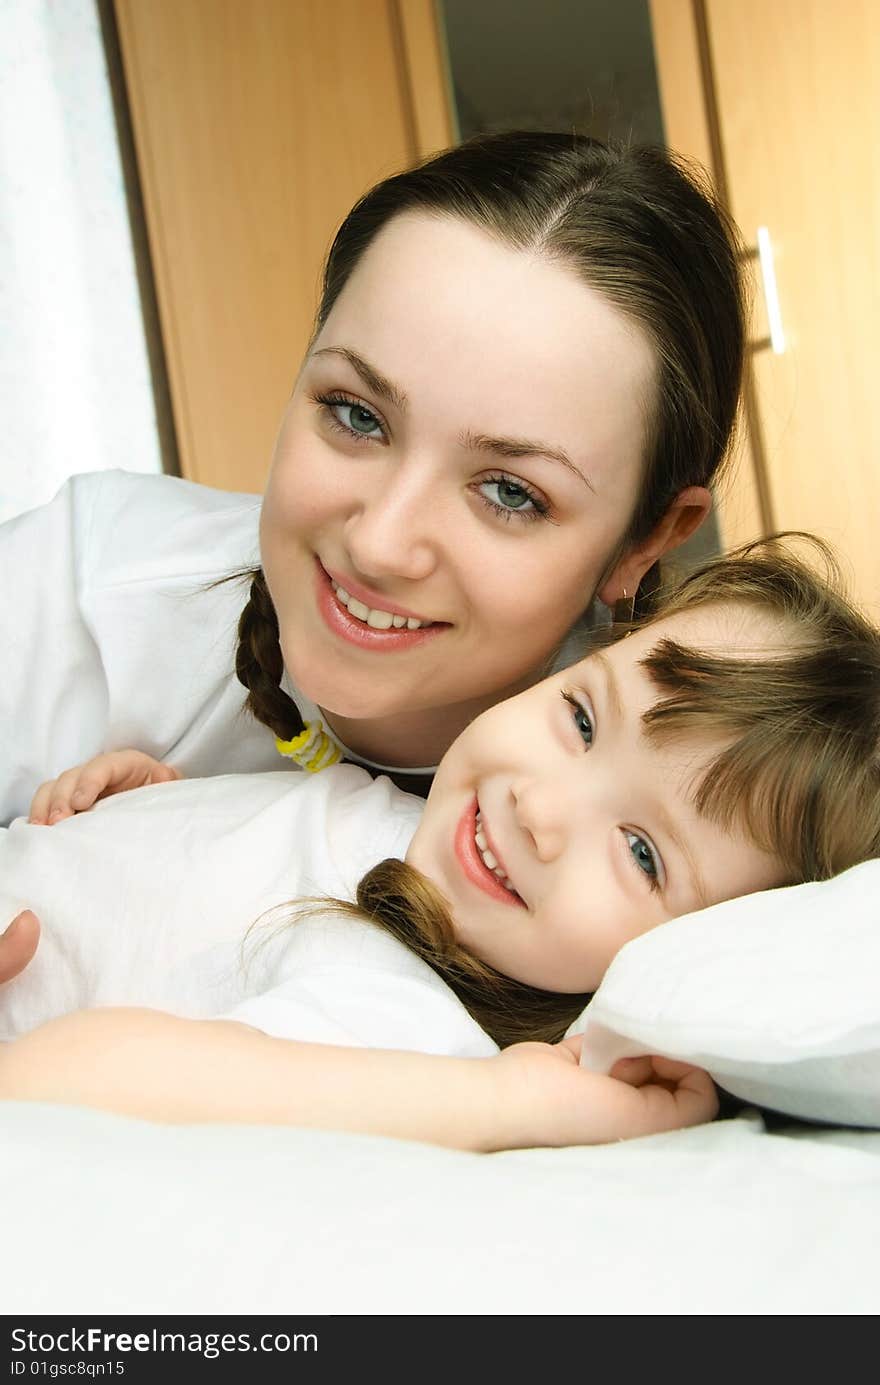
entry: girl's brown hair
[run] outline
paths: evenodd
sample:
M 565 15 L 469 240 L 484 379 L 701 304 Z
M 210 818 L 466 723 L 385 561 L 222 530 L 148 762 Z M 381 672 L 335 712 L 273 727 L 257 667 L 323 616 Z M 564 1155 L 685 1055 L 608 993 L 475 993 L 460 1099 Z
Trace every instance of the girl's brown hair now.
M 638 504 L 616 553 L 648 535 L 678 493 L 691 485 L 707 486 L 717 478 L 732 437 L 743 362 L 744 316 L 737 236 L 732 224 L 695 171 L 666 151 L 648 147 L 612 147 L 576 134 L 508 132 L 474 138 L 378 184 L 355 205 L 340 227 L 328 255 L 316 325 L 318 333 L 369 245 L 393 218 L 409 211 L 458 218 L 486 231 L 508 247 L 546 255 L 570 269 L 646 334 L 654 349 L 656 368 L 653 406 L 648 421 L 643 480 Z M 298 708 L 279 686 L 283 669 L 274 612 L 262 570 L 256 571 L 240 623 L 236 673 L 248 691 L 247 708 L 284 740 L 303 729 Z
M 726 744 L 704 772 L 694 794 L 697 809 L 723 826 L 742 834 L 785 863 L 789 883 L 828 878 L 861 861 L 880 856 L 880 633 L 844 598 L 830 550 L 807 535 L 779 535 L 701 567 L 658 601 L 659 609 L 641 629 L 682 611 L 718 604 L 750 609 L 767 616 L 771 633 L 756 638 L 755 656 L 725 657 L 662 638 L 642 662 L 658 689 L 658 701 L 643 715 L 647 735 L 670 740 L 712 735 Z M 358 885 L 356 902 L 332 901 L 329 907 L 373 922 L 401 940 L 437 972 L 500 1047 L 525 1039 L 557 1041 L 591 997 L 547 992 L 509 979 L 471 955 L 456 941 L 449 910 L 439 890 L 414 868 L 399 860 L 382 861 Z M 825 567 L 820 575 L 784 546 L 797 540 L 809 545 Z

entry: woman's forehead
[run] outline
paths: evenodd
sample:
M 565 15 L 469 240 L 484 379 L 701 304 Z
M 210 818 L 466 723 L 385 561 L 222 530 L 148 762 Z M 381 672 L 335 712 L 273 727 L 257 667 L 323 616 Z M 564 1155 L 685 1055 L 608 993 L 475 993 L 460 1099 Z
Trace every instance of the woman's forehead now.
M 514 248 L 489 232 L 456 217 L 409 213 L 394 218 L 369 245 L 330 312 L 321 337 L 354 331 L 371 334 L 376 347 L 387 351 L 386 367 L 393 365 L 403 371 L 417 364 L 404 344 L 427 332 L 421 352 L 466 348 L 472 343 L 491 348 L 491 359 L 484 357 L 484 369 L 489 370 L 495 357 L 503 357 L 508 370 L 521 354 L 527 362 L 532 391 L 542 382 L 533 373 L 543 362 L 557 369 L 567 366 L 581 372 L 604 364 L 598 347 L 617 369 L 626 370 L 625 386 L 645 385 L 654 375 L 654 351 L 647 337 L 620 310 L 582 280 L 569 264 L 539 252 Z
M 537 438 L 576 456 L 586 469 L 622 469 L 641 464 L 655 368 L 653 350 L 645 335 L 599 293 L 585 285 L 569 267 L 539 254 L 515 249 L 460 219 L 408 213 L 394 219 L 368 248 L 333 307 L 314 347 L 351 350 L 365 360 L 411 402 L 411 412 L 435 426 L 495 436 Z

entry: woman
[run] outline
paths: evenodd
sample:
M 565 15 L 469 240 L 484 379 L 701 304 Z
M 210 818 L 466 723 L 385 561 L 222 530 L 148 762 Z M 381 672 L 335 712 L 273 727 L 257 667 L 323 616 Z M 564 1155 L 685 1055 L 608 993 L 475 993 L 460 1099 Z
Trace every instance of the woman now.
M 596 595 L 609 605 L 632 597 L 655 561 L 690 535 L 710 509 L 709 489 L 729 444 L 739 386 L 743 344 L 741 290 L 733 235 L 713 202 L 661 151 L 613 151 L 584 138 L 551 134 L 501 134 L 463 145 L 379 185 L 351 211 L 331 248 L 315 335 L 283 418 L 264 503 L 163 477 L 79 476 L 48 507 L 12 521 L 0 531 L 0 555 L 17 592 L 2 616 L 10 674 L 1 691 L 0 822 L 25 811 L 35 784 L 103 750 L 132 744 L 192 775 L 277 767 L 277 748 L 314 770 L 343 754 L 420 789 L 443 751 L 476 714 L 547 673 Z M 255 568 L 244 612 L 240 585 L 222 579 Z

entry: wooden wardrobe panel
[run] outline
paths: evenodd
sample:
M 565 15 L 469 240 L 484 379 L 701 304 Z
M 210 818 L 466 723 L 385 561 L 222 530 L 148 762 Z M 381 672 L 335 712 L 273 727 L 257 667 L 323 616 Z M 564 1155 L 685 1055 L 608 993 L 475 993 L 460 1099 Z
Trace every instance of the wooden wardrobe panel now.
M 439 0 L 396 0 L 400 29 L 401 47 L 408 80 L 416 147 L 420 158 L 457 143 L 458 137 L 454 115 L 454 102 L 451 94 L 445 38 L 438 10 Z
M 400 14 L 391 0 L 118 0 L 115 5 L 142 183 L 183 475 L 228 489 L 262 490 L 278 423 L 310 334 L 324 255 L 335 228 L 354 200 L 375 180 L 408 164 L 418 150 L 402 54 Z
M 730 200 L 735 217 L 752 243 L 759 225 L 767 225 L 774 246 L 779 297 L 786 342 L 784 355 L 766 349 L 755 354 L 754 371 L 774 520 L 778 525 L 815 531 L 833 544 L 854 580 L 855 595 L 880 615 L 880 543 L 876 540 L 880 506 L 880 422 L 876 382 L 880 348 L 880 9 L 872 0 L 736 0 L 707 0 L 708 30 Z
M 704 169 L 722 202 L 729 206 L 711 77 L 706 68 L 706 37 L 699 6 L 691 0 L 650 0 L 650 12 L 665 136 L 669 147 Z M 716 488 L 715 502 L 721 541 L 726 550 L 761 536 L 768 527 L 762 504 L 763 481 L 760 439 L 755 437 L 757 424 L 750 407 L 743 407 L 727 472 Z M 748 379 L 745 396 L 750 404 L 754 393 Z M 756 339 L 759 329 L 752 325 L 749 338 Z
M 718 173 L 713 142 L 709 105 L 711 94 L 704 81 L 701 63 L 701 45 L 695 6 L 691 0 L 649 0 L 649 5 L 656 70 L 666 139 L 670 147 L 690 159 L 696 159 L 716 181 Z

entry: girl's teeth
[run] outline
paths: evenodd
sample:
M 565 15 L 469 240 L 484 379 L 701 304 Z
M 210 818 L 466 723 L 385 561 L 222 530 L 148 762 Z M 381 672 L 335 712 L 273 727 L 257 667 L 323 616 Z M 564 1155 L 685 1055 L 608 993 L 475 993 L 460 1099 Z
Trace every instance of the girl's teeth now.
M 331 580 L 331 586 L 339 602 L 346 607 L 351 615 L 373 628 L 385 631 L 390 628 L 415 630 L 432 624 L 432 622 L 400 616 L 377 608 L 370 608 L 350 595 L 347 591 Z
M 515 888 L 498 863 L 492 852 L 488 850 L 487 839 L 482 830 L 480 813 L 478 810 L 475 820 L 476 824 L 474 838 L 481 858 L 486 866 L 500 881 L 509 892 L 516 893 Z

